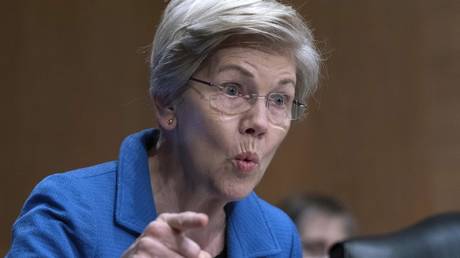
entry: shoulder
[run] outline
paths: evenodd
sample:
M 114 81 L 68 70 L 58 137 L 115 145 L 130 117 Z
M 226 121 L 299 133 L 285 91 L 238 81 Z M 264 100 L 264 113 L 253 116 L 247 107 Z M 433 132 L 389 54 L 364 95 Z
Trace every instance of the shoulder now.
M 82 168 L 77 169 L 62 173 L 58 173 L 54 174 L 48 176 L 38 183 L 32 192 L 31 195 L 42 192 L 45 190 L 50 194 L 56 193 L 54 191 L 63 192 L 70 192 L 70 190 L 78 190 L 83 191 L 91 187 L 99 181 L 106 181 L 111 179 L 111 178 L 115 179 L 115 176 L 117 168 L 117 161 L 111 161 L 88 167 Z
M 113 161 L 74 170 L 63 173 L 57 173 L 46 177 L 35 186 L 28 199 L 24 208 L 26 210 L 28 209 L 27 205 L 34 205 L 41 201 L 45 202 L 53 200 L 53 198 L 58 198 L 61 203 L 68 201 L 72 201 L 69 205 L 78 203 L 78 200 L 85 200 L 89 197 L 94 198 L 91 194 L 106 191 L 114 186 L 117 166 L 117 162 Z
M 94 242 L 95 242 L 97 219 L 92 212 L 96 209 L 109 212 L 112 210 L 114 195 L 107 197 L 107 192 L 115 191 L 116 173 L 116 162 L 108 162 L 94 166 L 48 176 L 35 187 L 26 201 L 20 215 L 13 226 L 13 240 L 10 252 L 11 258 L 17 254 L 37 254 L 44 257 L 56 255 L 61 256 L 91 256 L 95 249 Z
M 117 166 L 118 161 L 110 161 L 91 166 L 76 169 L 72 170 L 62 173 L 57 173 L 46 177 L 43 181 L 51 180 L 58 179 L 56 180 L 63 179 L 74 180 L 88 178 L 101 176 L 112 173 L 116 172 Z
M 115 194 L 117 162 L 113 161 L 78 169 L 63 173 L 57 173 L 47 177 L 37 184 L 26 201 L 20 215 L 41 209 L 36 208 L 42 208 L 50 212 L 54 212 L 58 211 L 65 219 L 75 219 L 77 220 L 84 219 L 86 213 L 90 217 L 90 212 L 94 209 L 101 211 L 105 209 L 112 209 Z

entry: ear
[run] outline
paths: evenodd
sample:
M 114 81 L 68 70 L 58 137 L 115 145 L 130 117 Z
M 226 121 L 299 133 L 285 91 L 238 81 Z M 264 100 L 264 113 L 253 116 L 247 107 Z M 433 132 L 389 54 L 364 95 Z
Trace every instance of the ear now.
M 160 127 L 166 130 L 171 130 L 175 128 L 177 123 L 176 118 L 176 109 L 174 104 L 166 105 L 163 104 L 161 100 L 159 100 L 157 96 L 152 98 L 153 99 L 154 107 L 158 123 L 159 123 Z

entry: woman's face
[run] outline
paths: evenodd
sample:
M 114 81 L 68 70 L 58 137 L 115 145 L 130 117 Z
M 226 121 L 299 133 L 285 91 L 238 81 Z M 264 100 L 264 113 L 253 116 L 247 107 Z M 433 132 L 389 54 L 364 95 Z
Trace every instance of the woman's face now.
M 258 98 L 251 106 L 249 110 L 236 114 L 219 110 L 210 104 L 210 100 L 220 91 L 216 88 L 190 80 L 190 87 L 184 94 L 182 99 L 176 107 L 176 116 L 177 122 L 174 135 L 181 165 L 186 172 L 187 182 L 190 186 L 226 200 L 234 200 L 242 198 L 251 192 L 261 179 L 277 149 L 285 137 L 290 127 L 290 121 L 289 117 L 281 118 L 274 124 L 264 97 Z M 295 94 L 296 70 L 294 58 L 290 55 L 258 50 L 252 48 L 230 47 L 219 50 L 208 59 L 193 77 L 205 81 L 221 85 L 238 86 L 226 88 L 226 93 L 235 94 L 235 89 L 244 95 L 249 93 L 265 96 L 271 93 L 281 93 L 292 101 Z M 221 105 L 217 100 L 213 105 Z

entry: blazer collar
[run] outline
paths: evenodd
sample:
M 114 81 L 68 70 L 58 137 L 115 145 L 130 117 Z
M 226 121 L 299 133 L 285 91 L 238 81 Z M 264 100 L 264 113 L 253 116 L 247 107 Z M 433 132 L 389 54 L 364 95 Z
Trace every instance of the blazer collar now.
M 229 204 L 227 210 L 227 252 L 230 258 L 249 257 L 263 257 L 273 255 L 281 252 L 281 248 L 270 226 L 270 221 L 267 221 L 266 215 L 263 209 L 260 205 L 260 198 L 253 192 L 248 196 L 242 200 Z
M 148 151 L 158 141 L 159 135 L 159 130 L 153 129 L 146 129 L 127 137 L 123 142 L 120 149 L 118 170 L 117 175 L 115 217 L 116 223 L 137 234 L 141 234 L 146 226 L 157 217 L 154 200 L 151 187 L 150 175 L 148 165 Z M 226 238 L 227 252 L 230 258 L 269 256 L 281 252 L 280 246 L 270 227 L 263 209 L 260 205 L 260 200 L 255 193 L 252 193 L 242 200 L 231 203 L 226 206 L 227 220 Z
M 156 212 L 155 205 L 152 193 L 149 169 L 148 164 L 148 151 L 157 141 L 159 137 L 159 130 L 151 129 L 147 129 L 126 137 L 123 142 L 120 149 L 118 170 L 117 175 L 116 195 L 115 218 L 116 222 L 121 225 L 130 230 L 140 234 L 148 224 L 156 218 Z

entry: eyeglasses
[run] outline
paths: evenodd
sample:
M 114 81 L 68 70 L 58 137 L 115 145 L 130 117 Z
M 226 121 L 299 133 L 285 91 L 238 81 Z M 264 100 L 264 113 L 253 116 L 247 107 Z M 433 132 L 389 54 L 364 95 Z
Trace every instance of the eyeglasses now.
M 225 114 L 232 115 L 243 113 L 251 109 L 258 99 L 262 98 L 265 99 L 265 106 L 267 107 L 269 115 L 268 117 L 271 122 L 278 125 L 284 124 L 289 120 L 299 120 L 305 112 L 306 108 L 306 105 L 294 99 L 291 96 L 281 93 L 272 92 L 265 96 L 260 96 L 256 94 L 246 93 L 244 87 L 240 84 L 231 82 L 223 84 L 217 84 L 191 77 L 190 80 L 209 86 L 217 90 L 215 93 L 210 95 L 209 102 L 211 107 Z

